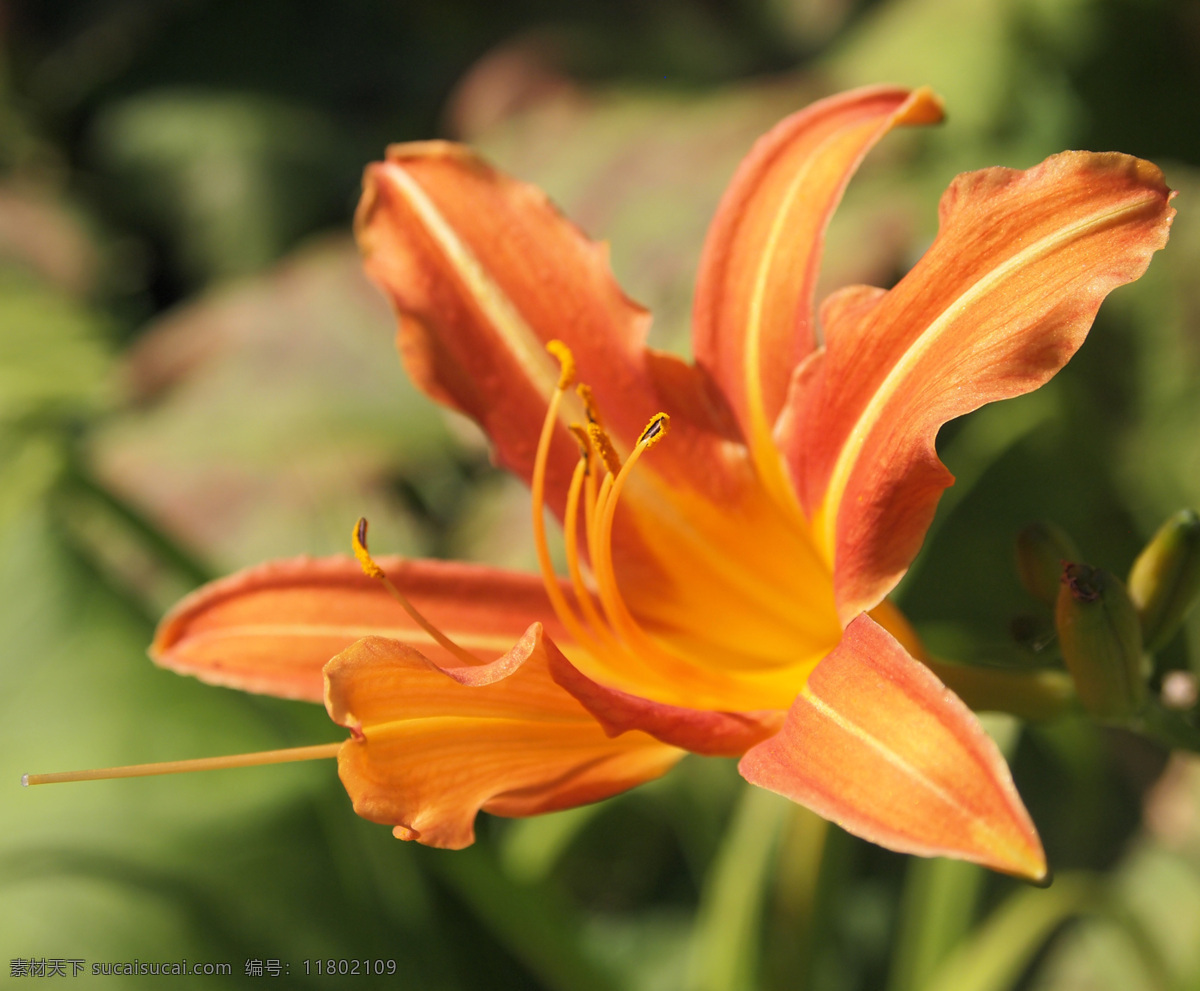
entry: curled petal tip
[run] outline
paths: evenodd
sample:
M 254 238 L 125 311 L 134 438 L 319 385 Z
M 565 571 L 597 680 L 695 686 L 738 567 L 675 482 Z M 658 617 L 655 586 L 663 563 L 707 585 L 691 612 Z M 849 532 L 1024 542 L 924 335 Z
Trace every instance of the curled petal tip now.
M 895 122 L 900 125 L 917 125 L 934 124 L 942 122 L 945 116 L 944 104 L 940 96 L 929 87 L 923 86 L 914 91 L 905 105 L 897 114 Z
M 1047 862 L 1044 853 L 1039 845 L 1038 850 L 1039 858 L 1029 860 L 1029 870 L 1020 872 L 1013 875 L 1025 880 L 1036 887 L 1044 889 L 1048 888 L 1052 885 L 1054 878 L 1054 872 Z

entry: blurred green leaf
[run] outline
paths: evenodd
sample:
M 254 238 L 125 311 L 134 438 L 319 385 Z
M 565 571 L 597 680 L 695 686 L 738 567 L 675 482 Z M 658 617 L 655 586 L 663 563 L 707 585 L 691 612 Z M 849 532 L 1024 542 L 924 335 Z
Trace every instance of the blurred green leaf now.
M 10 270 L 0 269 L 0 426 L 25 418 L 56 419 L 92 414 L 113 400 L 112 363 L 105 340 L 106 322 L 84 306 L 29 277 Z
M 499 849 L 500 863 L 506 874 L 521 882 L 535 883 L 544 881 L 553 869 L 562 852 L 596 816 L 603 806 L 599 802 L 560 812 L 513 821 L 506 831 Z
M 64 461 L 61 439 L 52 431 L 36 431 L 19 432 L 0 428 L 0 533 L 42 499 L 59 477 Z
M 531 969 L 548 987 L 564 991 L 607 991 L 618 986 L 601 962 L 589 958 L 583 950 L 580 934 L 580 922 L 561 901 L 543 887 L 525 885 L 508 878 L 491 859 L 485 849 L 478 846 L 429 861 L 435 871 L 476 914 L 498 940 Z
M 921 991 L 947 956 L 968 933 L 974 924 L 976 905 L 985 876 L 983 870 L 972 864 L 941 858 L 910 858 L 907 869 L 904 896 L 899 908 L 900 930 L 896 938 L 896 949 L 889 977 L 888 991 Z
M 1080 874 L 1057 877 L 1049 889 L 1022 889 L 1011 895 L 942 965 L 924 987 L 922 991 L 1004 991 L 1012 986 L 1038 950 L 1060 924 L 1078 914 L 1094 910 L 1104 895 L 1095 881 Z
M 107 107 L 94 124 L 93 142 L 100 161 L 119 181 L 121 190 L 157 226 L 174 234 L 190 277 L 201 282 L 252 271 L 275 259 L 295 237 L 306 230 L 312 210 L 321 205 L 313 184 L 336 141 L 332 126 L 315 110 L 260 94 L 168 89 L 137 94 Z
M 949 101 L 957 126 L 972 130 L 988 126 L 994 119 L 1007 90 L 1010 67 L 1008 26 L 1014 5 L 1008 0 L 980 0 L 967 4 L 952 0 L 896 0 L 875 6 L 834 49 L 830 62 L 839 84 L 846 87 L 884 81 L 911 86 L 930 85 Z M 947 37 L 959 39 L 957 44 L 946 44 Z
M 791 807 L 788 800 L 759 788 L 745 785 L 725 839 L 713 865 L 700 900 L 687 987 L 702 991 L 740 991 L 756 987 L 759 964 L 762 913 L 780 833 Z

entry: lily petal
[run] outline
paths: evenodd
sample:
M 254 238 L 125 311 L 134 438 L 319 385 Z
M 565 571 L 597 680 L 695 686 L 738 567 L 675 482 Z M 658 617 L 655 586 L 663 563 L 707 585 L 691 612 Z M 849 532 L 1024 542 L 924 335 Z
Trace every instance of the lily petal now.
M 607 687 L 586 677 L 548 639 L 545 644 L 551 674 L 555 682 L 577 699 L 605 729 L 610 736 L 617 736 L 630 730 L 640 730 L 660 741 L 701 755 L 730 757 L 742 755 L 749 748 L 776 733 L 782 727 L 784 712 L 777 710 L 761 710 L 742 712 L 701 710 L 656 702 L 620 690 Z
M 420 649 L 438 664 L 458 663 L 422 631 L 377 581 L 365 576 L 356 560 L 348 557 L 302 558 L 261 564 L 204 586 L 178 603 L 161 622 L 149 653 L 159 665 L 210 683 L 260 693 L 319 702 L 324 698 L 323 666 L 336 654 L 367 634 L 386 636 Z M 492 657 L 507 651 L 534 618 L 545 618 L 551 634 L 562 637 L 542 583 L 532 576 L 472 564 L 379 557 L 378 562 L 421 612 L 464 648 Z
M 540 427 L 559 374 L 544 345 L 559 338 L 573 351 L 580 378 L 589 384 L 616 448 L 630 451 L 651 417 L 663 409 L 671 414 L 671 436 L 640 463 L 623 490 L 611 542 L 615 575 L 638 619 L 655 626 L 682 626 L 696 614 L 698 590 L 705 590 L 718 618 L 712 625 L 736 630 L 759 614 L 766 632 L 752 642 L 797 642 L 807 657 L 836 640 L 837 624 L 824 565 L 811 545 L 806 528 L 794 526 L 763 490 L 723 395 L 706 371 L 644 347 L 649 316 L 621 293 L 608 268 L 606 253 L 561 216 L 542 192 L 498 172 L 461 146 L 434 142 L 392 147 L 385 162 L 368 167 L 355 226 L 368 273 L 388 296 L 399 317 L 399 347 L 413 379 L 434 397 L 473 416 L 489 432 L 499 462 L 529 481 Z M 561 422 L 553 437 L 546 477 L 546 505 L 562 518 L 571 473 L 578 459 L 578 446 Z M 584 422 L 585 413 L 573 393 L 565 394 L 561 420 Z M 794 602 L 813 602 L 813 609 L 798 618 Z M 763 539 L 748 545 L 743 536 L 751 528 Z
M 1152 164 L 1123 155 L 1066 152 L 1026 172 L 996 168 L 958 176 L 941 199 L 939 236 L 915 268 L 889 292 L 854 286 L 830 298 L 822 312 L 827 344 L 799 369 L 776 431 L 802 504 L 811 517 L 819 547 L 834 570 L 835 592 L 843 623 L 876 604 L 895 586 L 920 546 L 942 491 L 953 479 L 935 454 L 934 439 L 941 424 L 989 402 L 1030 392 L 1051 378 L 1080 346 L 1104 297 L 1115 287 L 1138 278 L 1166 239 L 1174 211 L 1161 172 Z
M 649 419 L 679 392 L 679 402 L 671 403 L 673 448 L 656 457 L 659 468 L 681 457 L 679 480 L 693 477 L 686 454 L 699 442 L 715 460 L 712 475 L 728 457 L 722 444 L 737 428 L 720 405 L 720 394 L 701 375 L 677 360 L 645 349 L 650 314 L 625 296 L 611 274 L 606 246 L 594 243 L 560 214 L 543 192 L 497 171 L 465 147 L 445 142 L 422 142 L 389 147 L 386 161 L 367 168 L 355 225 L 367 272 L 389 298 L 399 318 L 398 347 L 412 379 L 432 397 L 475 418 L 493 441 L 498 462 L 528 482 L 531 476 L 540 426 L 560 372 L 544 346 L 551 340 L 561 340 L 573 351 L 581 379 L 590 385 L 617 449 L 631 450 Z M 559 515 L 578 454 L 576 443 L 560 423 L 548 465 L 547 502 Z M 562 421 L 587 422 L 582 404 L 571 392 L 564 397 Z
M 441 667 L 402 642 L 371 636 L 354 643 L 325 666 L 326 705 L 332 719 L 354 732 L 338 753 L 339 774 L 361 817 L 394 825 L 396 836 L 444 848 L 460 849 L 474 841 L 474 820 L 480 809 L 502 815 L 530 815 L 599 800 L 665 773 L 683 753 L 636 731 L 611 740 L 589 713 L 551 678 L 544 630 L 535 622 L 502 658 L 480 667 Z
M 564 220 L 542 192 L 499 173 L 465 147 L 445 142 L 422 142 L 389 147 L 386 161 L 368 166 L 355 225 L 367 272 L 392 301 L 399 320 L 397 344 L 411 378 L 434 398 L 475 418 L 492 439 L 500 463 L 528 481 L 532 472 L 538 429 L 560 373 L 544 344 L 555 338 L 565 341 L 591 376 L 593 366 L 616 379 L 614 386 L 645 394 L 631 368 L 643 346 L 650 315 L 623 295 L 608 271 L 605 251 Z M 550 463 L 548 488 L 559 495 L 550 504 L 560 506 L 578 451 L 565 429 L 559 429 Z M 568 396 L 569 417 L 583 422 L 584 414 L 573 396 Z
M 971 712 L 923 665 L 912 658 L 894 638 L 865 614 L 851 622 L 840 645 L 817 667 L 790 710 L 782 732 L 748 751 L 738 767 L 749 782 L 790 798 L 872 842 L 902 852 L 955 857 L 1035 880 L 1047 875 L 1045 856 L 1033 825 L 1018 796 L 1003 758 Z
M 772 427 L 784 404 L 792 371 L 815 346 L 814 295 L 826 228 L 848 182 L 871 147 L 895 125 L 938 122 L 942 116 L 941 102 L 927 89 L 912 91 L 889 87 L 871 87 L 824 99 L 785 119 L 759 141 L 737 171 L 711 225 L 702 256 L 694 309 L 694 348 L 698 364 L 710 370 L 732 406 L 765 483 L 791 505 L 792 499 L 772 437 Z

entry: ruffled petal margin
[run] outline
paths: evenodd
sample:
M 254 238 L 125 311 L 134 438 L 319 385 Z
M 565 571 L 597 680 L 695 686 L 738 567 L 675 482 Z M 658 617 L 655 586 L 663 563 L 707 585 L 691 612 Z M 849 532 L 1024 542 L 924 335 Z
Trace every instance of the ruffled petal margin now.
M 716 388 L 705 375 L 674 357 L 645 348 L 650 314 L 623 294 L 610 271 L 606 246 L 592 242 L 562 215 L 541 190 L 503 174 L 463 146 L 438 141 L 390 146 L 386 161 L 368 166 L 354 226 L 367 272 L 389 299 L 398 317 L 397 344 L 413 382 L 434 398 L 475 418 L 491 439 L 499 463 L 529 482 L 542 421 L 559 377 L 558 365 L 544 348 L 550 340 L 562 340 L 574 353 L 579 378 L 592 388 L 606 427 L 620 451 L 631 451 L 649 419 L 664 408 L 673 415 L 671 449 L 657 452 L 655 471 L 665 472 L 676 485 L 708 484 L 719 498 L 752 484 L 752 476 L 726 442 L 738 432 Z M 547 468 L 547 504 L 560 518 L 571 473 L 578 458 L 577 444 L 562 424 L 554 436 Z M 586 422 L 585 409 L 573 392 L 564 396 L 562 422 Z M 697 480 L 689 468 L 699 456 L 711 467 L 706 479 Z
M 684 753 L 635 730 L 612 739 L 586 709 L 552 678 L 549 652 L 555 649 L 536 622 L 503 657 L 479 667 L 441 667 L 402 642 L 371 636 L 355 642 L 325 666 L 325 704 L 333 721 L 351 729 L 352 735 L 338 753 L 339 774 L 358 814 L 372 821 L 391 824 L 397 837 L 455 850 L 474 842 L 474 819 L 480 810 L 503 816 L 527 816 L 597 801 L 664 774 Z
M 802 505 L 812 520 L 817 542 L 833 570 L 838 610 L 843 622 L 876 605 L 895 585 L 919 549 L 941 493 L 953 478 L 935 455 L 934 439 L 941 425 L 984 404 L 1032 391 L 1052 377 L 1079 348 L 1104 297 L 1115 287 L 1137 279 L 1166 241 L 1174 211 L 1159 168 L 1125 155 L 1066 152 L 1028 171 L 994 168 L 958 176 L 941 199 L 939 235 L 923 258 L 892 291 L 853 287 L 834 295 L 821 310 L 827 344 L 798 368 L 776 432 Z
M 934 123 L 942 119 L 942 104 L 929 89 L 911 91 L 890 87 L 870 87 L 830 97 L 789 116 L 758 141 L 733 178 L 709 229 L 700 266 L 694 309 L 694 349 L 698 365 L 709 370 L 726 395 L 748 441 L 763 481 L 790 505 L 791 499 L 771 430 L 785 399 L 793 370 L 815 347 L 815 291 L 826 229 L 847 184 L 870 149 L 895 125 Z
M 860 837 L 899 852 L 964 859 L 1033 880 L 1043 880 L 1048 870 L 1038 835 L 1016 791 L 1002 755 L 964 704 L 876 622 L 863 614 L 849 625 L 841 644 L 819 664 L 791 708 L 782 732 L 749 750 L 738 765 L 746 780 L 796 801 Z
M 543 192 L 498 172 L 466 147 L 445 142 L 422 142 L 390 146 L 386 161 L 368 166 L 354 226 L 367 272 L 391 301 L 399 321 L 397 344 L 411 379 L 432 397 L 473 417 L 492 439 L 498 462 L 528 482 L 531 477 L 540 426 L 560 372 L 544 346 L 560 338 L 574 351 L 583 378 L 604 391 L 629 396 L 644 414 L 639 424 L 633 418 L 624 433 L 634 438 L 655 411 L 640 365 L 650 315 L 623 295 L 608 269 L 606 252 L 564 219 Z M 556 432 L 548 468 L 549 505 L 560 508 L 578 455 L 575 441 L 563 427 Z M 566 418 L 584 422 L 584 412 L 572 393 L 565 399 Z

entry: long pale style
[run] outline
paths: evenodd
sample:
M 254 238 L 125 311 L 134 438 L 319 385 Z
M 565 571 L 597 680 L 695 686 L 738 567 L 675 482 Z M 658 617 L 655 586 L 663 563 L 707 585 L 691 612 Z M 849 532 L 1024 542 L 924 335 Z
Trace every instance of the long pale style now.
M 814 295 L 826 227 L 849 179 L 870 148 L 893 126 L 937 122 L 942 107 L 930 92 L 873 87 L 824 100 L 788 118 L 758 142 L 733 179 L 706 239 L 696 292 L 693 365 L 645 346 L 649 315 L 620 292 L 603 250 L 564 219 L 541 192 L 499 173 L 464 147 L 439 141 L 396 146 L 367 170 L 356 228 L 368 272 L 394 305 L 398 346 L 409 375 L 433 398 L 476 419 L 491 438 L 497 461 L 531 485 L 540 576 L 468 564 L 369 557 L 359 530 L 360 558 L 271 562 L 207 586 L 180 603 L 161 624 L 152 652 L 158 663 L 216 684 L 320 702 L 351 734 L 339 751 L 339 771 L 358 812 L 422 843 L 455 848 L 470 844 L 478 811 L 520 817 L 597 800 L 664 773 L 686 752 L 737 757 L 748 781 L 789 797 L 864 837 L 899 851 L 957 856 L 1035 879 L 1047 872 L 1042 848 L 1001 756 L 966 706 L 923 665 L 913 631 L 886 598 L 919 550 L 942 490 L 953 481 L 933 449 L 940 425 L 987 402 L 1028 392 L 1046 382 L 1078 349 L 1106 293 L 1139 277 L 1168 236 L 1171 195 L 1154 165 L 1118 154 L 1062 153 L 1027 171 L 993 168 L 957 177 L 941 201 L 939 234 L 917 266 L 891 290 L 849 286 L 817 306 Z M 567 572 L 555 575 L 545 541 L 545 508 L 565 526 Z

